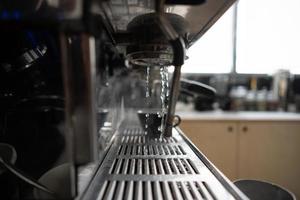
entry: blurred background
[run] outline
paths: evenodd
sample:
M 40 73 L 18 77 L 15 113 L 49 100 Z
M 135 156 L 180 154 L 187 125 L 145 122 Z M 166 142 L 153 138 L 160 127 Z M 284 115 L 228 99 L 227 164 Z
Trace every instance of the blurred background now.
M 190 100 L 184 96 L 181 96 L 181 101 L 187 103 L 193 103 L 196 110 L 207 110 L 218 109 L 225 110 L 270 111 L 281 111 L 300 112 L 300 60 L 299 56 L 300 48 L 300 26 L 299 21 L 300 15 L 297 10 L 300 6 L 300 1 L 296 0 L 290 0 L 284 4 L 278 0 L 266 0 L 262 1 L 256 0 L 251 1 L 247 0 L 241 0 L 228 10 L 216 24 L 198 41 L 187 51 L 188 58 L 182 70 L 185 77 L 206 83 L 216 88 L 219 96 L 215 102 L 207 102 L 202 99 L 194 100 Z
M 300 130 L 300 26 L 299 0 L 289 0 L 284 2 L 277 0 L 240 0 L 223 15 L 221 19 L 198 41 L 187 51 L 188 59 L 182 69 L 186 78 L 200 81 L 216 88 L 218 96 L 214 99 L 209 99 L 202 96 L 192 97 L 181 94 L 180 101 L 177 105 L 177 112 L 182 118 L 181 128 L 199 149 L 231 180 L 248 179 L 262 180 L 280 185 L 291 191 L 300 199 L 300 187 L 299 174 L 300 162 L 299 156 Z

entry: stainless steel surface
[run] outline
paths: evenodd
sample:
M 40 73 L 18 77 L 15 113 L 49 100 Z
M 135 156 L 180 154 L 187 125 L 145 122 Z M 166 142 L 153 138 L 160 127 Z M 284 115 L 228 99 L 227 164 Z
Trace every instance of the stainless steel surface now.
M 95 49 L 94 44 L 94 40 L 88 34 L 82 34 L 70 36 L 66 34 L 61 34 L 61 45 L 63 62 L 64 84 L 65 90 L 66 132 L 69 137 L 69 141 L 72 149 L 72 157 L 76 165 L 83 165 L 97 160 L 98 156 L 97 150 L 96 127 L 96 110 L 95 106 L 96 104 L 95 100 L 96 74 L 95 57 L 94 53 Z
M 236 0 L 207 0 L 204 4 L 196 6 L 181 6 L 183 5 L 170 6 L 165 9 L 169 12 L 170 12 L 178 14 L 184 17 L 189 23 L 191 28 L 190 33 L 188 39 L 189 46 L 193 45 L 197 40 L 201 38 L 212 25 L 217 21 Z
M 223 185 L 193 151 L 181 135 L 174 128 L 172 137 L 168 138 L 159 138 L 151 139 L 147 137 L 140 127 L 130 127 L 125 129 L 117 134 L 115 140 L 92 182 L 89 189 L 81 199 L 207 199 L 211 200 L 220 199 L 248 199 L 242 194 L 232 194 L 230 190 L 225 189 Z
M 176 104 L 178 98 L 180 86 L 181 67 L 182 66 L 177 66 L 174 68 L 174 72 L 172 80 L 172 84 L 170 92 L 168 108 L 167 112 L 165 129 L 163 135 L 167 137 L 168 137 L 172 136 L 172 132 L 174 117 L 175 110 Z
M 236 0 L 206 0 L 203 4 L 199 5 L 167 5 L 163 8 L 166 12 L 180 15 L 186 19 L 189 23 L 191 28 L 187 39 L 190 46 L 204 34 L 223 14 Z M 155 11 L 155 1 L 148 0 L 124 1 L 117 1 L 106 1 L 101 4 L 101 9 L 93 9 L 96 13 L 100 11 L 107 19 L 109 21 L 114 32 L 121 33 L 125 31 L 128 23 L 135 17 L 142 14 L 153 12 Z

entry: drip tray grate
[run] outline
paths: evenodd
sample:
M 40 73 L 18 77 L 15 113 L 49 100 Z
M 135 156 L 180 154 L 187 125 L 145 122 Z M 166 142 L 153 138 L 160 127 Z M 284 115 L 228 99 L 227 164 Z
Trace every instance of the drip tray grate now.
M 99 195 L 99 199 L 114 199 L 118 200 L 127 199 L 139 200 L 143 199 L 150 200 L 159 199 L 168 200 L 172 199 L 181 200 L 185 199 L 190 200 L 198 199 L 201 200 L 215 200 L 216 198 L 209 188 L 205 182 L 187 181 L 181 181 L 183 182 L 175 181 L 105 181 L 100 191 Z
M 181 145 L 171 145 L 167 144 L 163 145 L 152 145 L 154 144 L 146 145 L 148 144 L 141 145 L 137 144 L 133 145 L 132 144 L 126 145 L 121 144 L 123 145 L 119 146 L 118 152 L 117 155 L 162 155 L 186 155 L 186 153 L 182 147 Z
M 136 159 L 128 158 L 130 159 L 122 158 L 116 158 L 113 163 L 110 169 L 109 174 L 121 174 L 150 175 L 169 174 L 167 175 L 174 174 L 174 175 L 181 174 L 199 174 L 198 170 L 195 166 L 192 160 L 188 159 L 180 158 L 181 159 L 174 158 L 170 158 L 166 159 L 162 158 L 148 159 Z
M 151 138 L 147 137 L 142 129 L 138 127 L 126 128 L 123 132 L 116 135 L 115 139 L 96 175 L 98 182 L 94 184 L 95 198 L 100 199 L 133 200 L 138 200 L 143 199 L 147 200 L 164 199 L 188 200 L 199 199 L 209 200 L 224 199 L 234 199 L 231 193 L 226 190 L 223 186 L 208 169 L 175 129 L 171 138 Z
M 145 135 L 126 135 L 122 137 L 121 142 L 123 144 L 136 144 L 140 143 L 145 144 L 151 143 L 162 144 L 177 143 L 177 142 L 176 138 L 172 137 L 168 138 L 150 138 Z

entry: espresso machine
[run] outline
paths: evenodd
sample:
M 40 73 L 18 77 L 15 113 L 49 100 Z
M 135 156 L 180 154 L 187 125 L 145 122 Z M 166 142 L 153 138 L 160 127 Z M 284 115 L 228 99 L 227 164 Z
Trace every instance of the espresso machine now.
M 0 199 L 171 199 L 248 199 L 245 195 L 228 180 L 192 143 L 178 127 L 180 116 L 175 115 L 176 102 L 180 91 L 193 95 L 198 93 L 209 96 L 214 96 L 214 89 L 202 84 L 180 78 L 181 68 L 186 58 L 185 51 L 207 31 L 234 2 L 234 0 L 59 0 L 30 0 L 26 1 L 4 0 L 0 4 L 1 49 L 0 62 L 0 101 L 0 175 Z

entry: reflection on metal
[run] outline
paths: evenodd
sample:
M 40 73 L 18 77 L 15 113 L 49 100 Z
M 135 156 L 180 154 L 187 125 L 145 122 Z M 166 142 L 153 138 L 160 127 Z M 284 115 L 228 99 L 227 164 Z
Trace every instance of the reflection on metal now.
M 164 6 L 164 10 L 168 13 L 171 13 L 181 15 L 189 24 L 191 28 L 188 35 L 188 46 L 190 46 L 204 34 L 225 12 L 236 0 L 206 0 L 203 4 L 197 5 L 168 5 Z M 103 7 L 102 12 L 105 12 L 106 20 L 110 23 L 112 28 L 115 33 L 120 33 L 126 31 L 128 23 L 137 16 L 155 11 L 154 1 L 144 0 L 138 0 L 136 1 L 105 1 L 102 5 Z
M 233 195 L 230 190 L 225 189 L 224 184 L 229 184 L 224 182 L 219 181 L 214 175 L 199 158 L 175 129 L 173 131 L 173 136 L 168 138 L 148 138 L 140 127 L 129 127 L 117 134 L 114 142 L 98 171 L 89 189 L 86 194 L 82 199 L 160 199 L 206 199 L 210 200 L 221 199 L 247 199 L 240 191 L 232 186 L 237 195 Z
M 168 111 L 166 119 L 166 124 L 164 134 L 164 136 L 168 137 L 172 136 L 172 132 L 174 117 L 175 110 L 176 104 L 178 98 L 180 86 L 181 67 L 182 66 L 176 66 L 174 69 L 173 77 L 172 80 L 172 84 L 170 92 L 169 100 Z
M 93 55 L 94 44 L 88 35 L 83 34 L 70 36 L 62 34 L 61 37 L 61 43 L 63 63 L 64 82 L 65 90 L 66 120 L 66 132 L 70 137 L 70 141 L 73 141 L 72 147 L 74 158 L 75 165 L 87 164 L 86 163 L 97 160 L 96 143 L 96 123 L 95 94 L 95 64 L 93 60 L 96 58 Z

